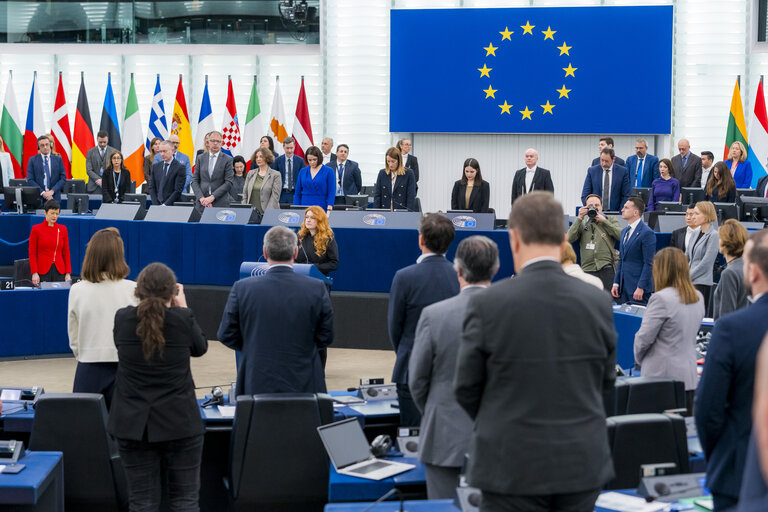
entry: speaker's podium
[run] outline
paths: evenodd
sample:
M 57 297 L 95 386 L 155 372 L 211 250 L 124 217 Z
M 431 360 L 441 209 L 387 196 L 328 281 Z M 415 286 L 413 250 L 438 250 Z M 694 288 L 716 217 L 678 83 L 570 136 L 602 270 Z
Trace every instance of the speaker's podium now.
M 250 262 L 246 261 L 241 263 L 240 272 L 240 279 L 257 276 L 264 275 L 270 267 L 267 262 Z M 305 275 L 319 280 L 331 286 L 333 279 L 324 275 L 312 264 L 293 264 L 293 270 L 298 274 Z
M 209 224 L 230 224 L 234 225 L 257 224 L 262 219 L 259 211 L 248 206 L 247 208 L 237 207 L 211 207 L 205 208 L 200 219 L 200 223 Z
M 103 203 L 97 211 L 95 217 L 96 219 L 117 220 L 141 220 L 145 218 L 147 211 L 143 204 L 135 203 L 124 203 L 120 204 L 114 203 Z
M 154 222 L 174 222 L 178 223 L 197 222 L 201 219 L 201 214 L 192 206 L 175 206 L 153 205 L 148 210 L 144 220 Z

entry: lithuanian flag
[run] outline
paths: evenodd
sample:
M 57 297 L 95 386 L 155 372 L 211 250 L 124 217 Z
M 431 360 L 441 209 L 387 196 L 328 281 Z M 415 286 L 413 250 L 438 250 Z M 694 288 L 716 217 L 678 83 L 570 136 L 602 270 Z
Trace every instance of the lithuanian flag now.
M 727 160 L 729 155 L 731 145 L 737 141 L 741 142 L 748 151 L 748 143 L 746 126 L 740 94 L 739 79 L 737 78 L 734 88 L 730 110 L 729 119 L 726 136 L 723 160 Z

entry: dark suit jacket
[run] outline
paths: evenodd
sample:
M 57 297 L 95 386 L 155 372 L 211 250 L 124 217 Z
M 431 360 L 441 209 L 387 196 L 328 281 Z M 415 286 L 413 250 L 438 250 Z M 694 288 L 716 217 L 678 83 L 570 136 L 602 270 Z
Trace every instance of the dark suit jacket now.
M 683 227 L 673 231 L 671 234 L 670 246 L 678 248 L 684 252 L 686 251 L 685 242 L 687 227 Z
M 629 179 L 629 174 L 625 168 L 614 163 L 613 167 L 611 183 L 610 204 L 608 208 L 603 204 L 604 210 L 613 211 L 620 211 L 630 196 L 631 192 L 631 187 Z M 588 169 L 582 191 L 582 203 L 586 204 L 586 197 L 590 194 L 596 194 L 602 197 L 603 177 L 603 169 L 599 164 Z
M 471 296 L 464 320 L 454 385 L 457 400 L 474 420 L 467 475 L 470 485 L 495 493 L 544 495 L 578 492 L 602 487 L 614 474 L 608 443 L 602 392 L 615 384 L 616 336 L 610 299 L 605 292 L 565 274 L 557 261 L 541 261 L 527 266 L 515 278 L 499 281 L 488 290 Z
M 207 350 L 207 342 L 190 309 L 176 307 L 166 308 L 164 329 L 165 345 L 162 356 L 154 355 L 150 362 L 145 361 L 141 341 L 136 332 L 138 322 L 137 307 L 131 306 L 118 310 L 115 316 L 114 338 L 119 360 L 114 392 L 109 416 L 108 431 L 118 439 L 141 440 L 146 428 L 149 442 L 159 442 L 184 438 L 202 434 L 204 429 L 195 394 L 195 387 L 190 369 L 190 357 L 202 356 Z
M 759 197 L 766 197 L 766 188 L 768 185 L 768 174 L 759 179 L 757 183 L 756 190 L 756 195 Z
M 344 181 L 341 185 L 343 195 L 355 195 L 359 194 L 362 187 L 361 171 L 357 162 L 350 160 L 346 160 L 344 163 L 344 174 L 343 179 Z M 339 184 L 342 177 L 338 170 L 338 160 L 334 159 L 328 165 L 333 169 L 336 174 L 336 183 Z
M 164 161 L 153 164 L 152 175 L 153 179 L 150 182 L 150 194 L 152 201 L 152 205 L 158 205 L 162 204 L 171 205 L 180 198 L 186 179 L 186 173 L 184 165 L 174 158 L 170 163 L 167 176 L 163 176 Z M 163 201 L 159 201 L 160 193 L 163 197 Z
M 738 503 L 738 512 L 763 512 L 768 510 L 768 487 L 762 473 L 754 433 L 753 433 L 750 439 L 747 454 L 746 465 L 744 469 L 743 478 Z
M 615 165 L 619 165 L 623 167 L 626 167 L 625 161 L 621 158 L 615 155 L 614 162 Z M 593 159 L 591 166 L 601 165 L 600 164 L 600 160 L 599 155 L 597 158 Z
M 102 179 L 102 199 L 104 203 L 111 203 L 115 202 L 115 176 L 111 169 L 109 170 L 105 170 Z M 124 196 L 129 190 L 131 182 L 131 178 L 130 171 L 124 167 L 118 177 L 118 185 L 117 196 L 118 202 L 122 202 Z
M 671 160 L 674 171 L 674 177 L 678 179 L 681 187 L 700 187 L 702 168 L 701 157 L 690 152 L 685 169 L 682 168 L 682 158 L 679 154 L 674 156 Z
M 96 180 L 100 179 L 102 170 L 107 167 L 112 153 L 116 149 L 108 145 L 106 146 L 103 159 L 101 156 L 100 148 L 96 145 L 87 151 L 85 156 L 86 160 L 86 171 L 88 176 L 88 180 L 86 190 L 89 193 L 97 193 L 99 188 L 96 184 Z
M 631 227 L 627 226 L 621 231 L 620 246 L 620 253 L 614 283 L 619 285 L 619 304 L 631 301 L 636 288 L 641 288 L 644 292 L 644 302 L 646 302 L 653 291 L 652 264 L 656 249 L 656 240 L 654 232 L 641 220 L 627 242 L 623 240 Z
M 384 169 L 380 169 L 374 189 L 374 208 L 392 208 L 394 199 L 394 209 L 407 209 L 410 211 L 416 211 L 416 180 L 412 170 L 406 169 L 406 174 L 397 176 L 394 188 L 391 185 L 391 179 Z
M 659 161 L 658 157 L 647 153 L 643 163 L 641 187 L 651 187 L 653 180 L 660 178 L 659 165 Z M 626 161 L 626 167 L 630 175 L 630 184 L 633 189 L 636 185 L 636 174 L 638 162 L 638 156 L 635 154 L 628 157 Z
M 53 199 L 60 200 L 61 192 L 66 180 L 66 174 L 61 157 L 53 155 L 49 155 L 50 174 L 49 189 L 54 191 Z M 30 185 L 38 186 L 41 192 L 45 190 L 44 183 L 43 157 L 38 153 L 29 160 L 27 168 L 27 180 Z
M 428 256 L 419 263 L 411 265 L 399 270 L 394 276 L 390 291 L 388 311 L 388 326 L 390 339 L 397 355 L 391 382 L 407 385 L 409 360 L 415 336 L 416 327 L 423 308 L 429 305 L 456 295 L 459 291 L 458 279 L 452 264 L 444 256 Z
M 486 213 L 489 208 L 490 187 L 488 181 L 483 181 L 480 186 L 473 186 L 472 190 L 470 194 L 469 204 L 466 204 L 466 185 L 463 185 L 459 179 L 454 184 L 451 197 L 451 209 L 456 210 L 471 210 L 475 213 Z
M 330 272 L 338 269 L 339 262 L 338 247 L 335 238 L 331 238 L 326 247 L 326 251 L 322 256 L 318 255 L 314 247 L 314 238 L 309 232 L 307 236 L 299 241 L 299 250 L 295 262 L 303 264 L 313 264 L 319 271 L 328 276 Z
M 286 178 L 286 157 L 284 153 L 276 158 L 271 167 L 281 173 L 281 176 L 284 189 L 288 182 Z M 298 179 L 299 172 L 305 165 L 304 160 L 300 157 L 294 154 L 292 157 L 293 166 L 292 173 L 293 177 L 291 190 L 295 189 L 295 186 Z
M 404 165 L 406 168 L 410 168 L 413 172 L 417 183 L 419 180 L 419 166 L 417 158 L 413 155 L 409 153 L 406 158 Z
M 209 168 L 210 154 L 206 151 L 197 157 L 195 171 L 190 187 L 195 195 L 195 208 L 202 212 L 205 207 L 198 201 L 203 197 L 211 195 L 215 197 L 213 207 L 227 207 L 230 203 L 230 197 L 229 193 L 231 189 L 234 175 L 232 157 L 220 151 L 216 161 L 215 169 L 211 172 Z
M 550 172 L 549 170 L 537 167 L 532 182 L 532 190 L 540 191 L 545 190 L 554 193 L 554 188 Z M 530 191 L 525 191 L 525 183 L 526 167 L 516 171 L 513 181 L 511 196 L 511 202 L 513 203 L 519 197 Z
M 707 486 L 711 491 L 737 498 L 739 494 L 752 424 L 752 411 L 755 362 L 757 352 L 768 329 L 768 295 L 764 295 L 751 306 L 720 317 L 715 323 L 702 374 L 695 396 L 695 416 L 698 434 L 707 462 Z
M 333 337 L 333 310 L 325 285 L 319 280 L 297 274 L 288 266 L 273 266 L 264 275 L 238 280 L 232 287 L 218 331 L 218 338 L 225 346 L 242 351 L 236 387 L 237 395 L 268 393 L 317 393 L 326 391 L 325 377 L 318 350 L 331 344 Z

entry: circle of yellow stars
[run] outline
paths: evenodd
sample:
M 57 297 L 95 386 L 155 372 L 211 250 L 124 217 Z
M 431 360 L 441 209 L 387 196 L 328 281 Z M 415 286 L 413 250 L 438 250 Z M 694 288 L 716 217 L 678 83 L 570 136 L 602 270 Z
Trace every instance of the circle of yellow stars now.
M 511 35 L 516 33 L 505 26 L 504 31 L 498 31 L 502 38 L 498 46 L 494 46 L 492 41 L 488 46 L 483 48 L 486 52 L 485 57 L 496 57 L 496 52 L 506 39 L 512 43 Z M 567 89 L 564 83 L 561 88 L 553 90 L 560 95 L 554 100 L 568 99 L 572 89 Z M 522 115 L 521 120 L 532 120 L 532 116 L 537 111 L 529 109 L 527 104 L 524 109 L 517 111 Z M 485 77 L 491 79 L 491 72 L 494 68 L 489 68 L 486 61 L 481 68 L 476 68 L 480 73 L 480 78 Z M 553 109 L 557 106 L 547 99 L 546 103 L 541 105 L 543 115 L 549 114 L 554 115 Z M 508 114 L 512 115 L 511 109 L 515 105 L 509 104 L 505 98 L 503 104 L 499 104 L 500 115 Z M 547 30 L 541 30 L 545 41 L 549 39 L 555 44 L 554 36 L 557 32 L 548 25 Z M 527 34 L 533 37 L 535 25 L 531 25 L 528 19 L 525 25 L 520 26 L 523 30 L 521 38 Z M 562 68 L 565 73 L 563 78 L 571 77 L 575 78 L 575 73 L 578 69 L 568 62 L 568 66 Z M 555 46 L 560 51 L 559 56 L 565 55 L 569 57 L 572 46 L 568 46 L 564 40 L 561 46 Z M 495 99 L 498 91 L 489 84 L 487 89 L 483 89 L 486 99 L 490 98 Z

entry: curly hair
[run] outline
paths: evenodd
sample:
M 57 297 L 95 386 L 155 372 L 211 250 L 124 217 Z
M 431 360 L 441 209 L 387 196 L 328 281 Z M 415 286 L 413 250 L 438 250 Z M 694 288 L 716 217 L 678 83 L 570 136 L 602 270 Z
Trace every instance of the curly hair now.
M 327 249 L 327 245 L 334 236 L 333 232 L 329 226 L 328 217 L 324 209 L 318 206 L 314 205 L 309 207 L 305 210 L 305 214 L 311 212 L 316 220 L 317 224 L 317 231 L 314 240 L 314 247 L 317 255 L 321 256 L 325 254 Z M 298 236 L 300 240 L 304 239 L 310 232 L 306 227 L 305 221 L 303 221 Z

